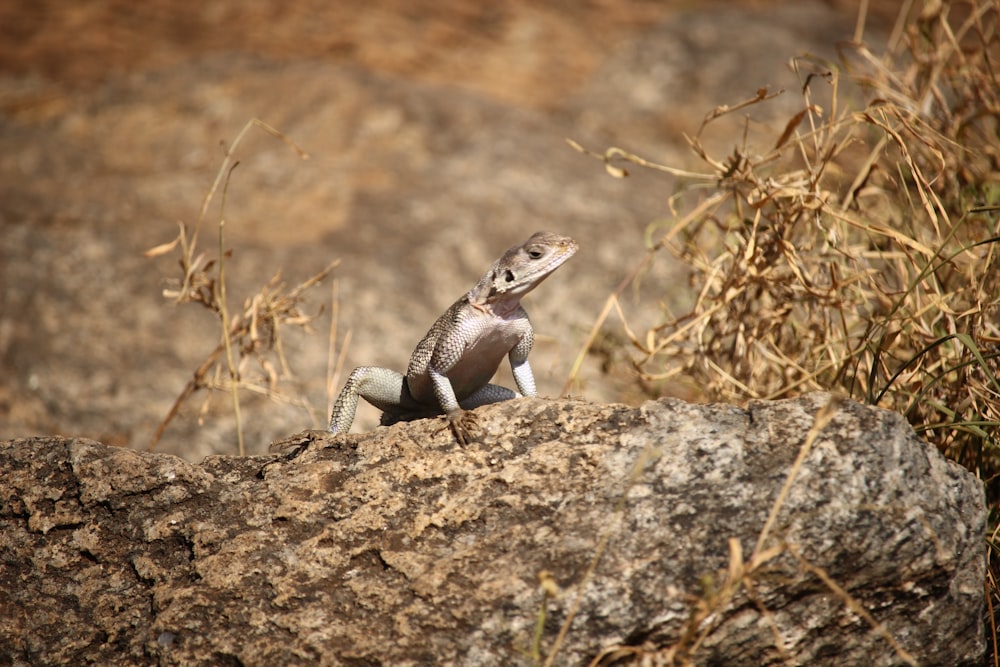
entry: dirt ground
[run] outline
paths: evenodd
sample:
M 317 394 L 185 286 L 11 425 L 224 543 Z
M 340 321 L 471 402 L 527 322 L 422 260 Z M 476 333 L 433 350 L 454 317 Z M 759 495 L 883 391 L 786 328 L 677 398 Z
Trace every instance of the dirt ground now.
M 252 117 L 266 120 L 311 154 L 305 161 L 265 132 L 252 131 L 240 146 L 225 209 L 231 307 L 236 310 L 278 271 L 292 285 L 339 257 L 334 294 L 329 280 L 314 291 L 305 311 L 322 313 L 310 335 L 288 330 L 282 342 L 289 369 L 271 368 L 282 380 L 277 403 L 249 390 L 242 397 L 249 452 L 262 452 L 273 437 L 323 424 L 330 395 L 330 311 L 335 303 L 339 314 L 333 349 L 346 345 L 344 369 L 364 363 L 403 368 L 412 347 L 436 316 L 465 291 L 503 250 L 541 227 L 574 235 L 583 250 L 529 300 L 539 339 L 533 359 L 542 395 L 558 394 L 603 300 L 643 252 L 643 229 L 664 216 L 675 183 L 650 173 L 619 181 L 564 143 L 567 136 L 599 150 L 616 143 L 666 163 L 689 164 L 681 132 L 691 132 L 710 108 L 750 97 L 761 86 L 793 91 L 799 86 L 787 63 L 804 52 L 834 58 L 837 44 L 856 33 L 857 2 L 650 2 L 646 0 L 498 4 L 388 0 L 374 3 L 154 0 L 150 2 L 7 0 L 0 13 L 0 438 L 45 434 L 79 435 L 143 449 L 189 378 L 220 340 L 214 314 L 193 305 L 173 305 L 161 295 L 177 275 L 176 254 L 147 259 L 142 252 L 176 236 L 178 221 L 193 223 L 230 143 Z M 195 459 L 210 453 L 233 452 L 235 430 L 227 396 L 218 393 L 206 407 L 201 392 L 184 405 L 157 448 Z M 572 393 L 596 400 L 642 400 L 624 355 L 591 357 Z M 690 297 L 678 268 L 663 260 L 643 284 L 651 303 L 682 304 Z M 889 32 L 900 2 L 871 2 L 865 38 Z M 789 93 L 754 123 L 779 126 L 802 102 Z M 214 257 L 221 209 L 215 199 L 200 239 L 200 249 Z M 639 331 L 660 315 L 625 305 Z M 245 380 L 264 388 L 269 369 L 248 365 Z M 378 415 L 362 412 L 356 428 L 371 428 Z M 683 383 L 661 391 L 697 398 Z M 621 340 L 620 325 L 610 324 L 606 335 Z

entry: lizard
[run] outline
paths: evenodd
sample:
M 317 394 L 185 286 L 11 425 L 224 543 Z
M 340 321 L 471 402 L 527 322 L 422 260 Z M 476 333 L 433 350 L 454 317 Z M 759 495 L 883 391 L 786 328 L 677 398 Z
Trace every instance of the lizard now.
M 519 395 L 509 388 L 490 383 L 504 356 L 508 357 L 520 396 L 536 396 L 536 385 L 528 359 L 534 340 L 533 328 L 520 300 L 576 253 L 578 245 L 572 238 L 540 230 L 526 241 L 507 250 L 468 292 L 439 317 L 412 353 L 405 375 L 390 369 L 373 366 L 361 366 L 352 371 L 331 412 L 329 432 L 346 433 L 352 425 L 359 397 L 382 410 L 381 425 L 443 415 L 461 446 L 470 441 L 475 420 L 467 411 L 479 406 L 515 398 Z

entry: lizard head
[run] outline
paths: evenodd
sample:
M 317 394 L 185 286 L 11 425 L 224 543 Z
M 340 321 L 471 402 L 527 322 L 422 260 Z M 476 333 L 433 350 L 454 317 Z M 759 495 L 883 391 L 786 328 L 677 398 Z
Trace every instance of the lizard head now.
M 574 254 L 578 248 L 578 244 L 572 238 L 545 231 L 535 232 L 525 243 L 511 247 L 491 268 L 468 294 L 470 302 L 474 304 L 496 303 L 503 301 L 510 302 L 512 307 L 516 306 L 520 298 L 532 290 Z

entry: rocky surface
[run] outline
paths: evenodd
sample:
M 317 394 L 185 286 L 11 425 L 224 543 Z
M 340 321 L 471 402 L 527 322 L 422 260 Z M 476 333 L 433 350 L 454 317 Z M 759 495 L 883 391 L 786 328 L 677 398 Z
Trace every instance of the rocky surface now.
M 984 498 L 975 478 L 927 445 L 895 414 L 845 401 L 826 412 L 829 396 L 815 395 L 794 400 L 752 403 L 746 410 L 665 399 L 635 407 L 527 398 L 478 410 L 482 441 L 460 449 L 433 419 L 342 437 L 309 431 L 286 439 L 281 454 L 241 458 L 216 456 L 196 465 L 166 454 L 143 454 L 82 439 L 36 438 L 0 443 L 0 664 L 222 665 L 527 665 L 556 651 L 553 665 L 658 663 L 689 658 L 697 665 L 816 665 L 975 664 L 982 652 Z M 792 470 L 796 474 L 785 497 L 781 491 Z
M 195 369 L 220 339 L 214 316 L 194 306 L 175 307 L 160 296 L 167 277 L 177 278 L 175 256 L 145 259 L 142 252 L 175 236 L 178 219 L 192 224 L 223 157 L 220 141 L 229 144 L 254 116 L 273 124 L 312 155 L 308 162 L 263 132 L 252 132 L 240 146 L 226 206 L 230 307 L 236 309 L 279 269 L 293 285 L 337 258 L 340 312 L 337 350 L 351 331 L 344 367 L 371 364 L 403 369 L 413 347 L 436 317 L 473 283 L 500 251 L 541 228 L 573 235 L 582 245 L 575 261 L 533 295 L 528 306 L 540 337 L 533 358 L 542 395 L 559 395 L 581 343 L 609 293 L 643 256 L 643 229 L 653 221 L 668 219 L 675 182 L 637 169 L 625 182 L 608 178 L 600 163 L 567 148 L 565 136 L 601 151 L 612 143 L 674 165 L 693 166 L 681 132 L 694 133 L 707 110 L 749 98 L 762 85 L 789 91 L 778 101 L 750 109 L 753 140 L 770 147 L 788 115 L 801 108 L 800 83 L 786 63 L 803 52 L 834 56 L 836 43 L 854 34 L 854 4 L 821 2 L 674 2 L 506 3 L 496 7 L 457 2 L 310 3 L 156 0 L 127 6 L 113 0 L 96 0 L 68 9 L 53 0 L 13 0 L 0 4 L 0 421 L 0 437 L 64 433 L 142 449 Z M 254 443 L 323 423 L 327 406 L 327 315 L 310 338 L 288 330 L 283 341 L 293 377 L 282 374 L 281 395 L 307 402 L 308 410 L 245 392 L 244 429 Z M 225 396 L 202 408 L 202 395 L 187 404 L 157 449 L 199 461 L 206 453 L 235 453 L 234 423 Z M 591 358 L 573 391 L 592 400 L 641 401 L 613 321 L 605 356 Z M 660 303 L 680 307 L 696 295 L 666 256 L 642 280 L 643 305 L 622 299 L 633 330 L 658 321 Z M 214 256 L 219 207 L 212 207 L 199 248 Z M 742 140 L 742 112 L 733 130 L 712 135 L 725 155 Z M 871 1 L 868 37 L 876 35 L 875 13 L 894 18 L 893 2 Z M 309 313 L 332 301 L 328 282 L 311 297 Z M 359 430 L 376 424 L 376 412 L 359 413 Z M 665 386 L 659 392 L 690 395 L 684 386 Z M 251 362 L 245 379 L 264 384 Z

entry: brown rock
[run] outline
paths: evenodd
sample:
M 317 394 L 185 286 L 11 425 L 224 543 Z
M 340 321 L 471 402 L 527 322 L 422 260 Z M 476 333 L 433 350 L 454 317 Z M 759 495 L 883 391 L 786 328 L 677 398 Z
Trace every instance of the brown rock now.
M 982 653 L 984 499 L 976 479 L 915 436 L 901 416 L 844 401 L 809 446 L 799 468 L 793 464 L 828 396 L 816 395 L 794 400 L 752 403 L 749 409 L 661 400 L 636 409 L 574 401 L 519 400 L 478 410 L 483 441 L 460 449 L 434 419 L 343 437 L 310 431 L 287 439 L 283 455 L 209 458 L 197 465 L 164 454 L 142 454 L 80 439 L 33 438 L 0 445 L 0 664 L 532 665 L 533 636 L 544 608 L 540 653 L 550 653 L 562 624 L 576 611 L 553 664 L 584 665 L 606 650 L 606 664 L 677 646 L 699 609 L 711 612 L 688 638 L 706 635 L 690 656 L 696 664 L 901 664 L 888 638 L 920 664 L 973 664 Z M 798 471 L 763 540 L 774 556 L 740 570 L 735 544 L 747 564 L 791 469 Z M 547 599 L 538 578 L 547 571 L 560 589 Z M 727 588 L 726 568 L 736 575 Z

